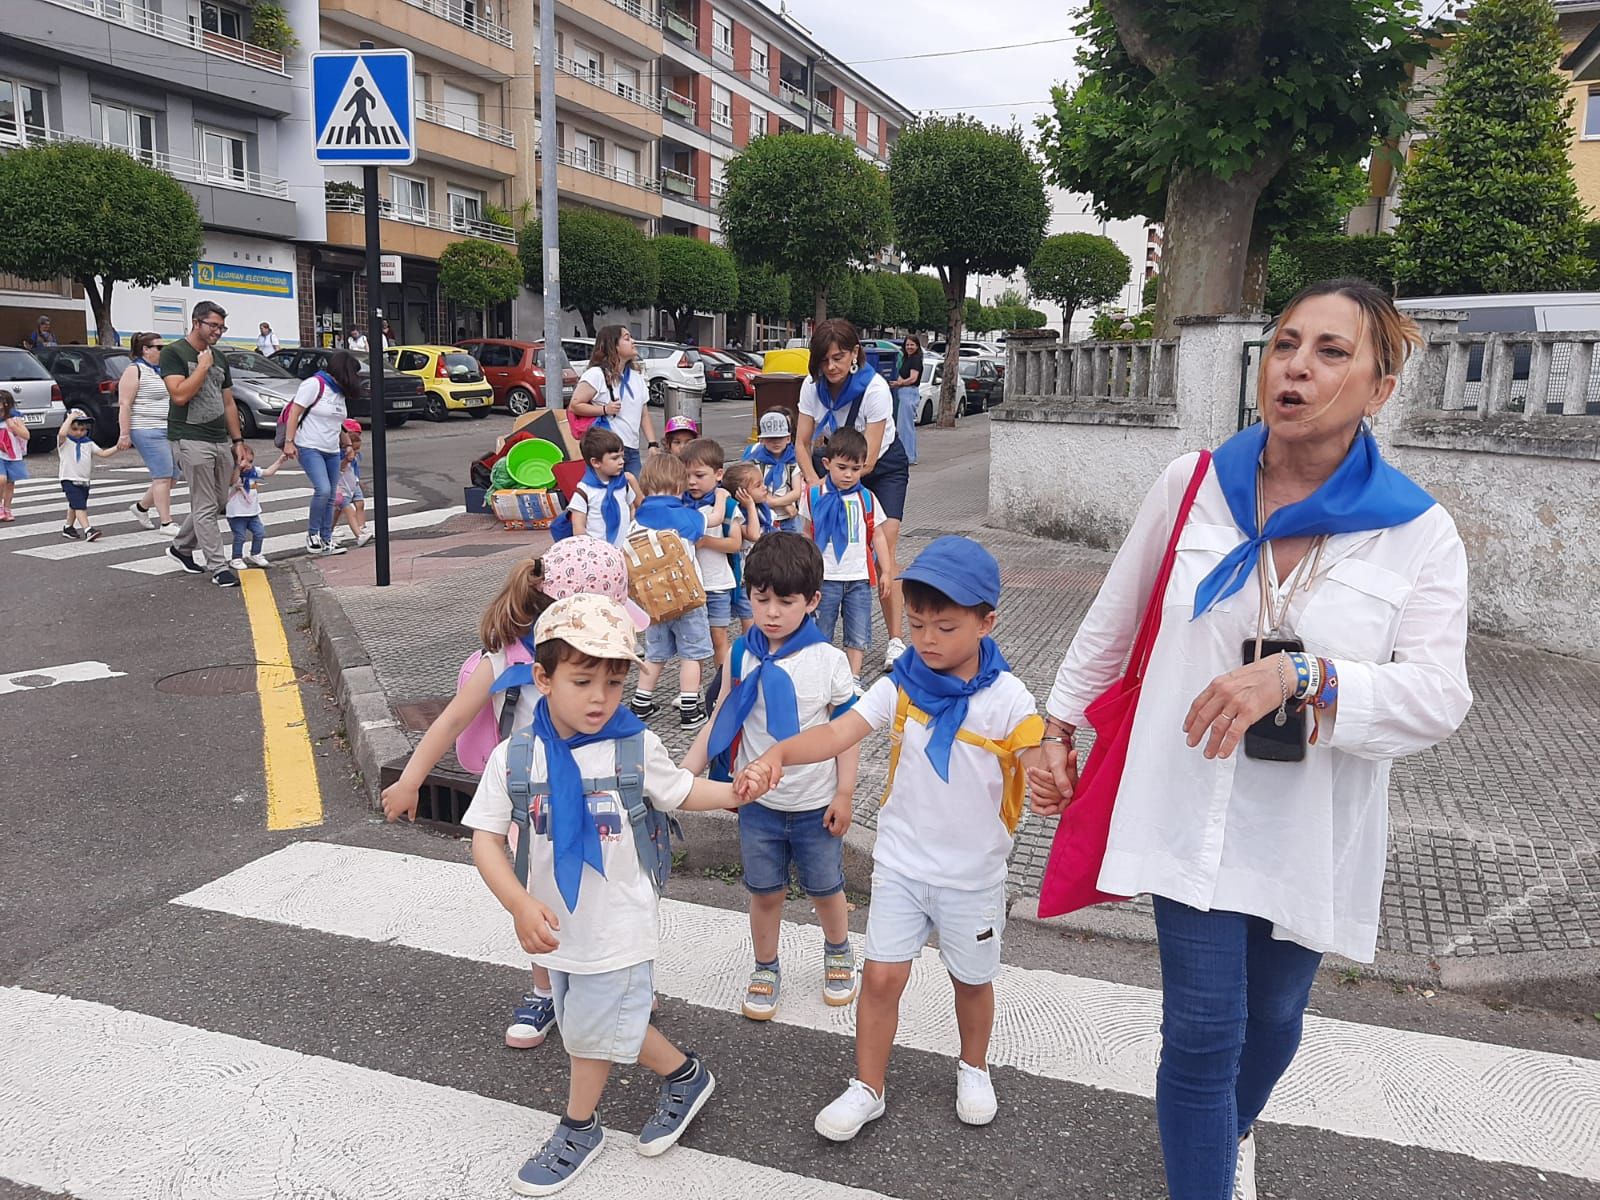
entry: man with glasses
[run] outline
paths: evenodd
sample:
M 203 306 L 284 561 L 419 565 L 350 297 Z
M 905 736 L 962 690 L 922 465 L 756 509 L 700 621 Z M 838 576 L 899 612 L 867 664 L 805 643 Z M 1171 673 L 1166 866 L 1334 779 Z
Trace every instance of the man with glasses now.
M 211 570 L 213 583 L 220 587 L 239 587 L 238 577 L 229 567 L 218 524 L 231 486 L 237 451 L 244 441 L 231 387 L 231 373 L 224 357 L 213 349 L 226 329 L 224 309 L 209 301 L 200 301 L 193 310 L 191 330 L 183 339 L 169 342 L 162 350 L 158 368 L 170 396 L 166 433 L 190 490 L 190 511 L 165 553 L 191 574 Z M 196 560 L 196 548 L 204 554 L 204 567 Z

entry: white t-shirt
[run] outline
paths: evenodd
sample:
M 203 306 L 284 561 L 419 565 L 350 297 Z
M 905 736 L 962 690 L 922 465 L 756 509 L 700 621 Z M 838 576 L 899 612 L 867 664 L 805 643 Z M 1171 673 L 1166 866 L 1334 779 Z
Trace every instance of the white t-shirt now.
M 605 521 L 603 509 L 606 488 L 580 481 L 568 506 L 571 511 L 585 513 L 587 519 L 586 534 L 605 541 Z M 611 539 L 611 544 L 620 547 L 625 543 L 632 529 L 632 506 L 636 495 L 631 487 L 624 486 L 618 493 L 617 498 L 621 517 L 616 535 Z
M 86 484 L 91 483 L 96 446 L 92 439 L 79 443 L 75 442 L 69 437 L 58 445 L 58 480 Z
M 884 379 L 875 373 L 866 388 L 854 427 L 864 432 L 874 422 L 884 422 L 884 430 L 879 453 L 880 458 L 896 440 L 893 393 Z M 802 383 L 798 411 L 813 418 L 820 433 L 827 410 L 818 396 L 814 377 L 808 375 Z M 847 405 L 836 417 L 842 425 L 849 412 Z
M 293 403 L 302 407 L 294 441 L 297 447 L 331 453 L 339 452 L 339 433 L 348 414 L 344 396 L 337 387 L 325 383 L 316 374 L 299 384 Z
M 256 345 L 258 353 L 264 356 L 270 356 L 279 349 L 279 342 L 275 334 L 269 333 L 258 336 Z
M 590 797 L 591 809 L 602 829 L 601 844 L 605 875 L 585 867 L 576 912 L 569 912 L 555 883 L 552 839 L 536 832 L 529 839 L 529 892 L 553 910 L 560 923 L 557 951 L 533 956 L 533 961 L 546 968 L 580 974 L 605 973 L 656 959 L 658 942 L 657 896 L 652 882 L 640 867 L 634 835 L 619 795 L 613 792 Z M 474 797 L 461 822 L 470 828 L 504 836 L 511 823 L 512 807 L 506 776 L 507 742 L 501 742 L 491 754 Z M 646 798 L 655 809 L 665 812 L 680 807 L 688 795 L 695 778 L 674 764 L 659 738 L 648 730 L 644 735 Z M 616 771 L 614 743 L 598 742 L 573 751 L 577 765 L 584 778 L 609 777 Z M 536 741 L 531 769 L 535 780 L 546 779 L 543 748 Z
M 731 590 L 736 587 L 734 572 L 727 551 L 707 549 L 697 544 L 695 554 L 704 589 L 709 593 Z M 729 536 L 734 525 L 742 529 L 742 516 L 736 511 L 732 522 L 725 520 L 729 501 L 725 497 L 720 503 L 699 509 L 706 519 L 708 535 L 714 537 Z
M 1013 837 L 999 817 L 1004 781 L 999 758 L 989 751 L 957 740 L 951 748 L 948 784 L 940 779 L 926 756 L 928 728 L 908 716 L 892 793 L 880 811 L 873 859 L 912 879 L 958 889 L 979 890 L 1004 882 Z M 998 741 L 1008 737 L 1020 723 L 1037 712 L 1036 702 L 1020 679 L 1004 671 L 995 682 L 971 697 L 963 728 Z M 890 677 L 880 678 L 853 708 L 878 732 L 892 728 L 899 690 Z
M 347 340 L 347 348 L 353 351 L 364 352 L 368 351 L 368 340 L 366 336 L 358 331 L 350 335 Z
M 848 702 L 854 695 L 853 678 L 845 652 L 829 643 L 816 643 L 772 664 L 791 676 L 795 689 L 800 730 L 828 723 L 833 709 Z M 837 787 L 837 768 L 834 760 L 786 768 L 780 786 L 757 802 L 774 811 L 799 812 L 824 808 L 832 801 Z M 735 765 L 740 770 L 776 743 L 768 732 L 765 694 L 758 691 L 755 705 L 744 724 Z M 747 651 L 740 666 L 741 677 L 748 674 L 758 663 Z
M 869 580 L 868 557 L 871 549 L 866 530 L 864 496 L 870 497 L 875 521 L 878 516 L 877 502 L 868 489 L 863 488 L 859 493 L 844 496 L 849 542 L 846 552 L 842 557 L 837 555 L 832 547 L 821 547 L 825 566 L 824 580 Z M 811 489 L 807 488 L 801 495 L 800 512 L 807 536 L 812 536 L 811 517 Z
M 620 414 L 606 418 L 612 430 L 620 437 L 627 448 L 637 450 L 641 448 L 641 422 L 648 395 L 647 383 L 637 366 L 627 371 L 627 386 L 609 384 L 602 367 L 595 365 L 584 371 L 579 382 L 589 384 L 595 391 L 594 403 L 604 404 L 612 402 L 613 398 L 622 404 Z
M 225 517 L 240 517 L 261 516 L 262 510 L 259 488 L 260 470 L 253 467 L 247 472 L 242 472 L 239 484 L 230 490 L 225 506 Z

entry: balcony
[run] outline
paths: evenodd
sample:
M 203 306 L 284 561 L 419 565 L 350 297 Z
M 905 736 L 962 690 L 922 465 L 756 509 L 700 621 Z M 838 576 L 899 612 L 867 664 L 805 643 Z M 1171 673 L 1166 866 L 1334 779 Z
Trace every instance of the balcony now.
M 145 8 L 131 0 L 45 0 L 59 7 L 89 14 L 117 25 L 160 40 L 194 48 L 235 62 L 280 74 L 285 74 L 285 61 L 282 54 L 204 29 L 187 19 L 174 17 Z
M 430 13 L 509 49 L 514 45 L 511 31 L 477 15 L 477 6 L 458 0 L 403 0 L 409 5 Z
M 393 203 L 386 199 L 380 201 L 380 240 L 385 251 L 436 259 L 446 246 L 462 237 L 476 238 L 512 246 L 516 244 L 516 232 L 506 226 Z M 365 247 L 364 198 L 356 195 L 330 194 L 325 198 L 328 217 L 328 240 L 331 244 Z
M 591 174 L 616 181 L 628 186 L 652 192 L 660 191 L 660 184 L 637 172 L 609 165 L 583 152 L 563 148 L 558 151 L 558 163 Z
M 423 120 L 476 137 L 483 138 L 509 148 L 515 148 L 515 136 L 511 130 L 431 103 L 420 103 L 416 105 L 418 114 Z
M 662 167 L 660 174 L 662 193 L 694 199 L 696 182 L 693 175 Z
M 635 171 L 611 165 L 582 151 L 563 148 L 557 151 L 557 185 L 559 195 L 636 218 L 656 219 L 661 216 L 661 181 Z
M 634 57 L 649 60 L 658 57 L 663 49 L 662 22 L 657 12 L 658 0 L 559 0 L 560 16 L 557 21 L 574 26 L 572 33 L 588 32 Z
M 693 46 L 698 45 L 698 27 L 692 20 L 670 9 L 663 14 L 663 25 L 665 32 Z
M 555 61 L 558 105 L 584 111 L 592 120 L 635 137 L 658 138 L 661 134 L 661 100 L 614 76 L 564 55 L 557 55 Z M 539 56 L 535 52 L 534 62 L 539 63 Z
M 512 131 L 457 110 L 426 103 L 418 103 L 417 110 L 420 121 L 417 128 L 417 148 L 420 157 L 446 163 L 461 170 L 513 179 L 518 173 L 518 158 Z
M 477 80 L 502 82 L 511 78 L 520 70 L 511 32 L 484 17 L 484 0 L 318 0 L 323 21 L 343 27 L 347 34 L 370 39 L 381 46 L 410 46 L 426 49 L 430 56 L 447 64 L 452 70 Z
M 826 124 L 831 125 L 834 114 L 833 108 L 819 97 L 813 100 L 812 109 L 814 115 Z
M 661 95 L 663 112 L 692 125 L 695 120 L 697 108 L 694 100 L 667 89 L 663 88 Z
M 610 4 L 654 29 L 662 29 L 662 20 L 656 13 L 634 0 L 607 0 Z
M 779 88 L 779 99 L 804 112 L 808 106 L 806 95 L 804 91 L 784 81 L 780 81 Z

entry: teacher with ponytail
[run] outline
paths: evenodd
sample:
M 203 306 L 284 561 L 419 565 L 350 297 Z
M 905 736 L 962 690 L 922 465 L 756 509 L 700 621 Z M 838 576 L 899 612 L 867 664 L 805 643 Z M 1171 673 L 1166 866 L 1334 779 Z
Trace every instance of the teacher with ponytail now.
M 1072 737 L 1095 699 L 1116 686 L 1148 608 L 1159 605 L 1139 640 L 1149 650 L 1131 717 L 1103 850 L 1078 833 L 1083 807 L 1065 817 L 1042 889 L 1041 908 L 1062 890 L 1053 870 L 1087 872 L 1089 888 L 1113 896 L 1152 895 L 1162 971 L 1163 1013 L 1155 1111 L 1173 1200 L 1254 1198 L 1255 1122 L 1297 1050 L 1311 987 L 1324 952 L 1367 963 L 1374 958 L 1386 861 L 1387 791 L 1391 762 L 1437 745 L 1459 727 L 1471 703 L 1465 660 L 1468 603 L 1466 554 L 1450 515 L 1382 456 L 1369 424 L 1393 393 L 1418 330 L 1385 293 L 1360 280 L 1313 284 L 1289 303 L 1265 344 L 1257 387 L 1261 422 L 1229 439 L 1210 457 L 1184 455 L 1155 483 L 1064 659 L 1048 702 L 1048 736 L 1027 761 L 1036 811 L 1049 816 L 1065 809 L 1076 785 Z M 1103 794 L 1091 753 L 1079 802 Z

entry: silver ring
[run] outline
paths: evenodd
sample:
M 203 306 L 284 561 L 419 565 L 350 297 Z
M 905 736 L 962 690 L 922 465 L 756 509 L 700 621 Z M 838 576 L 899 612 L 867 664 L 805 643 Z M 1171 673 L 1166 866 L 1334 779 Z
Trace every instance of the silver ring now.
M 1228 721 L 1230 724 L 1237 720 L 1237 716 L 1232 714 L 1223 714 L 1224 719 Z

